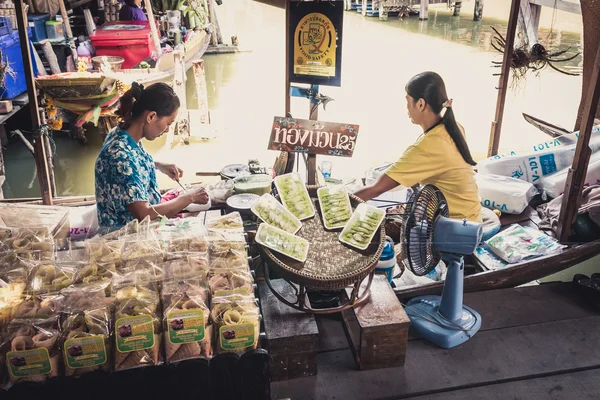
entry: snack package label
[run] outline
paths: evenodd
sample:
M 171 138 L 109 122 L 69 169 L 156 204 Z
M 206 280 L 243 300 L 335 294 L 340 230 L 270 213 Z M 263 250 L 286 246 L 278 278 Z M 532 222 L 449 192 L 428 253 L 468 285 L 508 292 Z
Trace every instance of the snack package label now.
M 19 351 L 12 351 L 7 353 L 6 358 L 10 374 L 14 379 L 23 378 L 45 374 L 49 374 L 52 370 L 48 349 L 44 348 L 38 348 L 38 349 Z
M 107 360 L 104 338 L 101 336 L 92 336 L 88 337 L 77 338 L 66 340 L 64 346 L 65 358 L 65 362 L 68 368 L 75 369 L 79 368 L 92 367 L 104 364 Z
M 152 317 L 149 315 L 142 315 L 138 316 L 128 317 L 118 319 L 115 328 L 117 350 L 122 353 L 142 350 L 152 348 L 155 344 L 154 327 Z
M 169 333 L 169 341 L 173 344 L 181 344 L 197 342 L 203 340 L 205 336 L 204 313 L 201 309 L 191 309 L 193 310 L 174 311 L 167 314 L 167 321 Z
M 255 328 L 253 324 L 240 324 L 238 325 L 229 325 L 221 326 L 219 333 L 220 345 L 223 350 L 238 350 L 253 346 L 255 342 Z

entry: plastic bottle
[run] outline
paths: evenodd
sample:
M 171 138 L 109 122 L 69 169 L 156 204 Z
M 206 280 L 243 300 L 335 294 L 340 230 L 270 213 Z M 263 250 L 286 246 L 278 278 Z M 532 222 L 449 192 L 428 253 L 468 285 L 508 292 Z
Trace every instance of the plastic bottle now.
M 392 282 L 394 268 L 396 265 L 396 256 L 394 248 L 394 243 L 391 238 L 386 236 L 386 242 L 378 263 L 376 267 L 376 272 L 385 274 L 390 285 Z

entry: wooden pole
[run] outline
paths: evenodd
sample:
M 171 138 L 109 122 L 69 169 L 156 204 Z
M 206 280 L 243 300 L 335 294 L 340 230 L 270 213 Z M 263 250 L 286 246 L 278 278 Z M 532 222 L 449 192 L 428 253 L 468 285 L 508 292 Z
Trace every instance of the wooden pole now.
M 518 32 L 519 46 L 531 49 L 532 46 L 538 42 L 538 32 L 542 5 L 530 4 L 529 0 L 521 0 L 520 7 L 520 11 L 518 21 Z
M 216 17 L 215 6 L 213 0 L 207 0 L 208 12 L 209 21 L 213 27 L 211 38 L 211 44 L 214 46 L 218 46 L 219 42 L 219 35 L 220 35 L 218 23 Z
M 72 55 L 74 63 L 75 65 L 77 62 L 77 53 L 73 35 L 68 14 L 63 0 L 59 1 L 60 12 L 62 16 L 67 38 Z
M 460 14 L 462 6 L 462 1 L 458 0 L 456 1 L 455 2 L 454 10 L 453 12 L 453 16 L 460 16 Z
M 156 53 L 159 58 L 162 54 L 161 46 L 160 37 L 157 30 L 156 23 L 153 12 L 152 7 L 150 0 L 144 0 L 143 2 L 148 18 L 151 32 L 156 51 Z
M 284 36 L 285 38 L 285 97 L 285 116 L 286 118 L 291 111 L 290 84 L 290 51 L 291 53 L 289 32 L 290 28 L 290 6 L 291 8 L 290 0 L 285 0 L 286 3 L 285 14 L 286 21 L 285 28 L 286 31 Z
M 483 12 L 484 0 L 477 0 L 475 1 L 474 12 L 474 21 L 480 21 L 482 20 Z
M 428 18 L 428 12 L 429 0 L 420 0 L 420 8 L 419 19 L 422 20 L 427 20 Z
M 316 154 L 308 154 L 307 159 L 307 185 L 315 185 L 317 178 L 316 174 L 317 172 L 317 165 Z M 313 96 L 310 100 L 309 119 L 312 120 L 317 121 L 318 119 L 319 103 L 316 97 L 318 95 L 319 89 L 319 85 L 312 85 Z
M 520 4 L 521 0 L 512 0 L 507 30 L 505 50 L 503 58 L 503 62 L 501 72 L 499 79 L 499 86 L 497 103 L 494 120 L 492 124 L 490 139 L 488 150 L 488 157 L 497 155 L 501 133 L 502 122 L 504 111 L 506 96 L 508 88 L 508 82 L 512 60 L 516 31 L 518 20 Z
M 25 73 L 29 103 L 30 115 L 32 119 L 32 127 L 34 132 L 38 132 L 40 127 L 40 122 L 38 110 L 38 104 L 37 93 L 35 85 L 29 44 L 29 40 L 26 28 L 26 16 L 23 7 L 23 0 L 16 0 L 15 5 L 21 52 Z M 45 205 L 52 205 L 53 201 L 52 191 L 53 183 L 51 181 L 49 171 L 50 167 L 47 163 L 46 152 L 50 150 L 46 148 L 44 140 L 40 137 L 36 137 L 34 140 L 35 158 L 38 178 L 40 185 L 42 200 Z
M 589 143 L 592 128 L 594 124 L 595 113 L 598 108 L 600 96 L 600 46 L 597 53 L 585 100 L 584 111 L 580 133 L 577 143 L 573 164 L 568 173 L 565 190 L 563 196 L 557 233 L 560 241 L 564 243 L 568 241 L 572 231 L 572 225 L 576 219 L 581 201 L 581 195 L 583 188 L 591 154 Z

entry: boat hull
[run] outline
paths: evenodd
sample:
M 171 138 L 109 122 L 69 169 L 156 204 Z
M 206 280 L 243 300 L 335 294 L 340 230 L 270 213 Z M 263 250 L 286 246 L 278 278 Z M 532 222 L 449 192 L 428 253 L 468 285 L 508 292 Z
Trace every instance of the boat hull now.
M 464 292 L 482 291 L 514 287 L 551 275 L 583 262 L 595 256 L 600 254 L 600 240 L 592 242 L 572 247 L 565 250 L 558 254 L 542 257 L 513 265 L 504 269 L 487 271 L 465 276 L 464 281 Z M 395 293 L 402 301 L 416 296 L 436 294 L 441 295 L 444 282 L 434 282 L 429 284 L 399 288 L 395 288 Z

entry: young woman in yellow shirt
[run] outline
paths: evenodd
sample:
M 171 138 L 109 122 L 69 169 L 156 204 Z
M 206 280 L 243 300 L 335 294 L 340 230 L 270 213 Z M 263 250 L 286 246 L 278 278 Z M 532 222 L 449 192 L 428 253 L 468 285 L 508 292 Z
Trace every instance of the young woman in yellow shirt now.
M 472 159 L 462 128 L 457 124 L 452 108 L 452 100 L 448 99 L 444 82 L 438 74 L 433 72 L 424 72 L 413 77 L 406 85 L 407 110 L 411 121 L 423 128 L 423 133 L 415 143 L 409 147 L 404 153 L 373 185 L 362 188 L 354 194 L 366 201 L 376 197 L 400 185 L 411 187 L 417 184 L 432 184 L 439 188 L 446 198 L 451 218 L 466 219 L 476 222 L 482 222 L 481 207 L 473 167 L 477 163 Z M 442 117 L 442 109 L 446 109 Z

